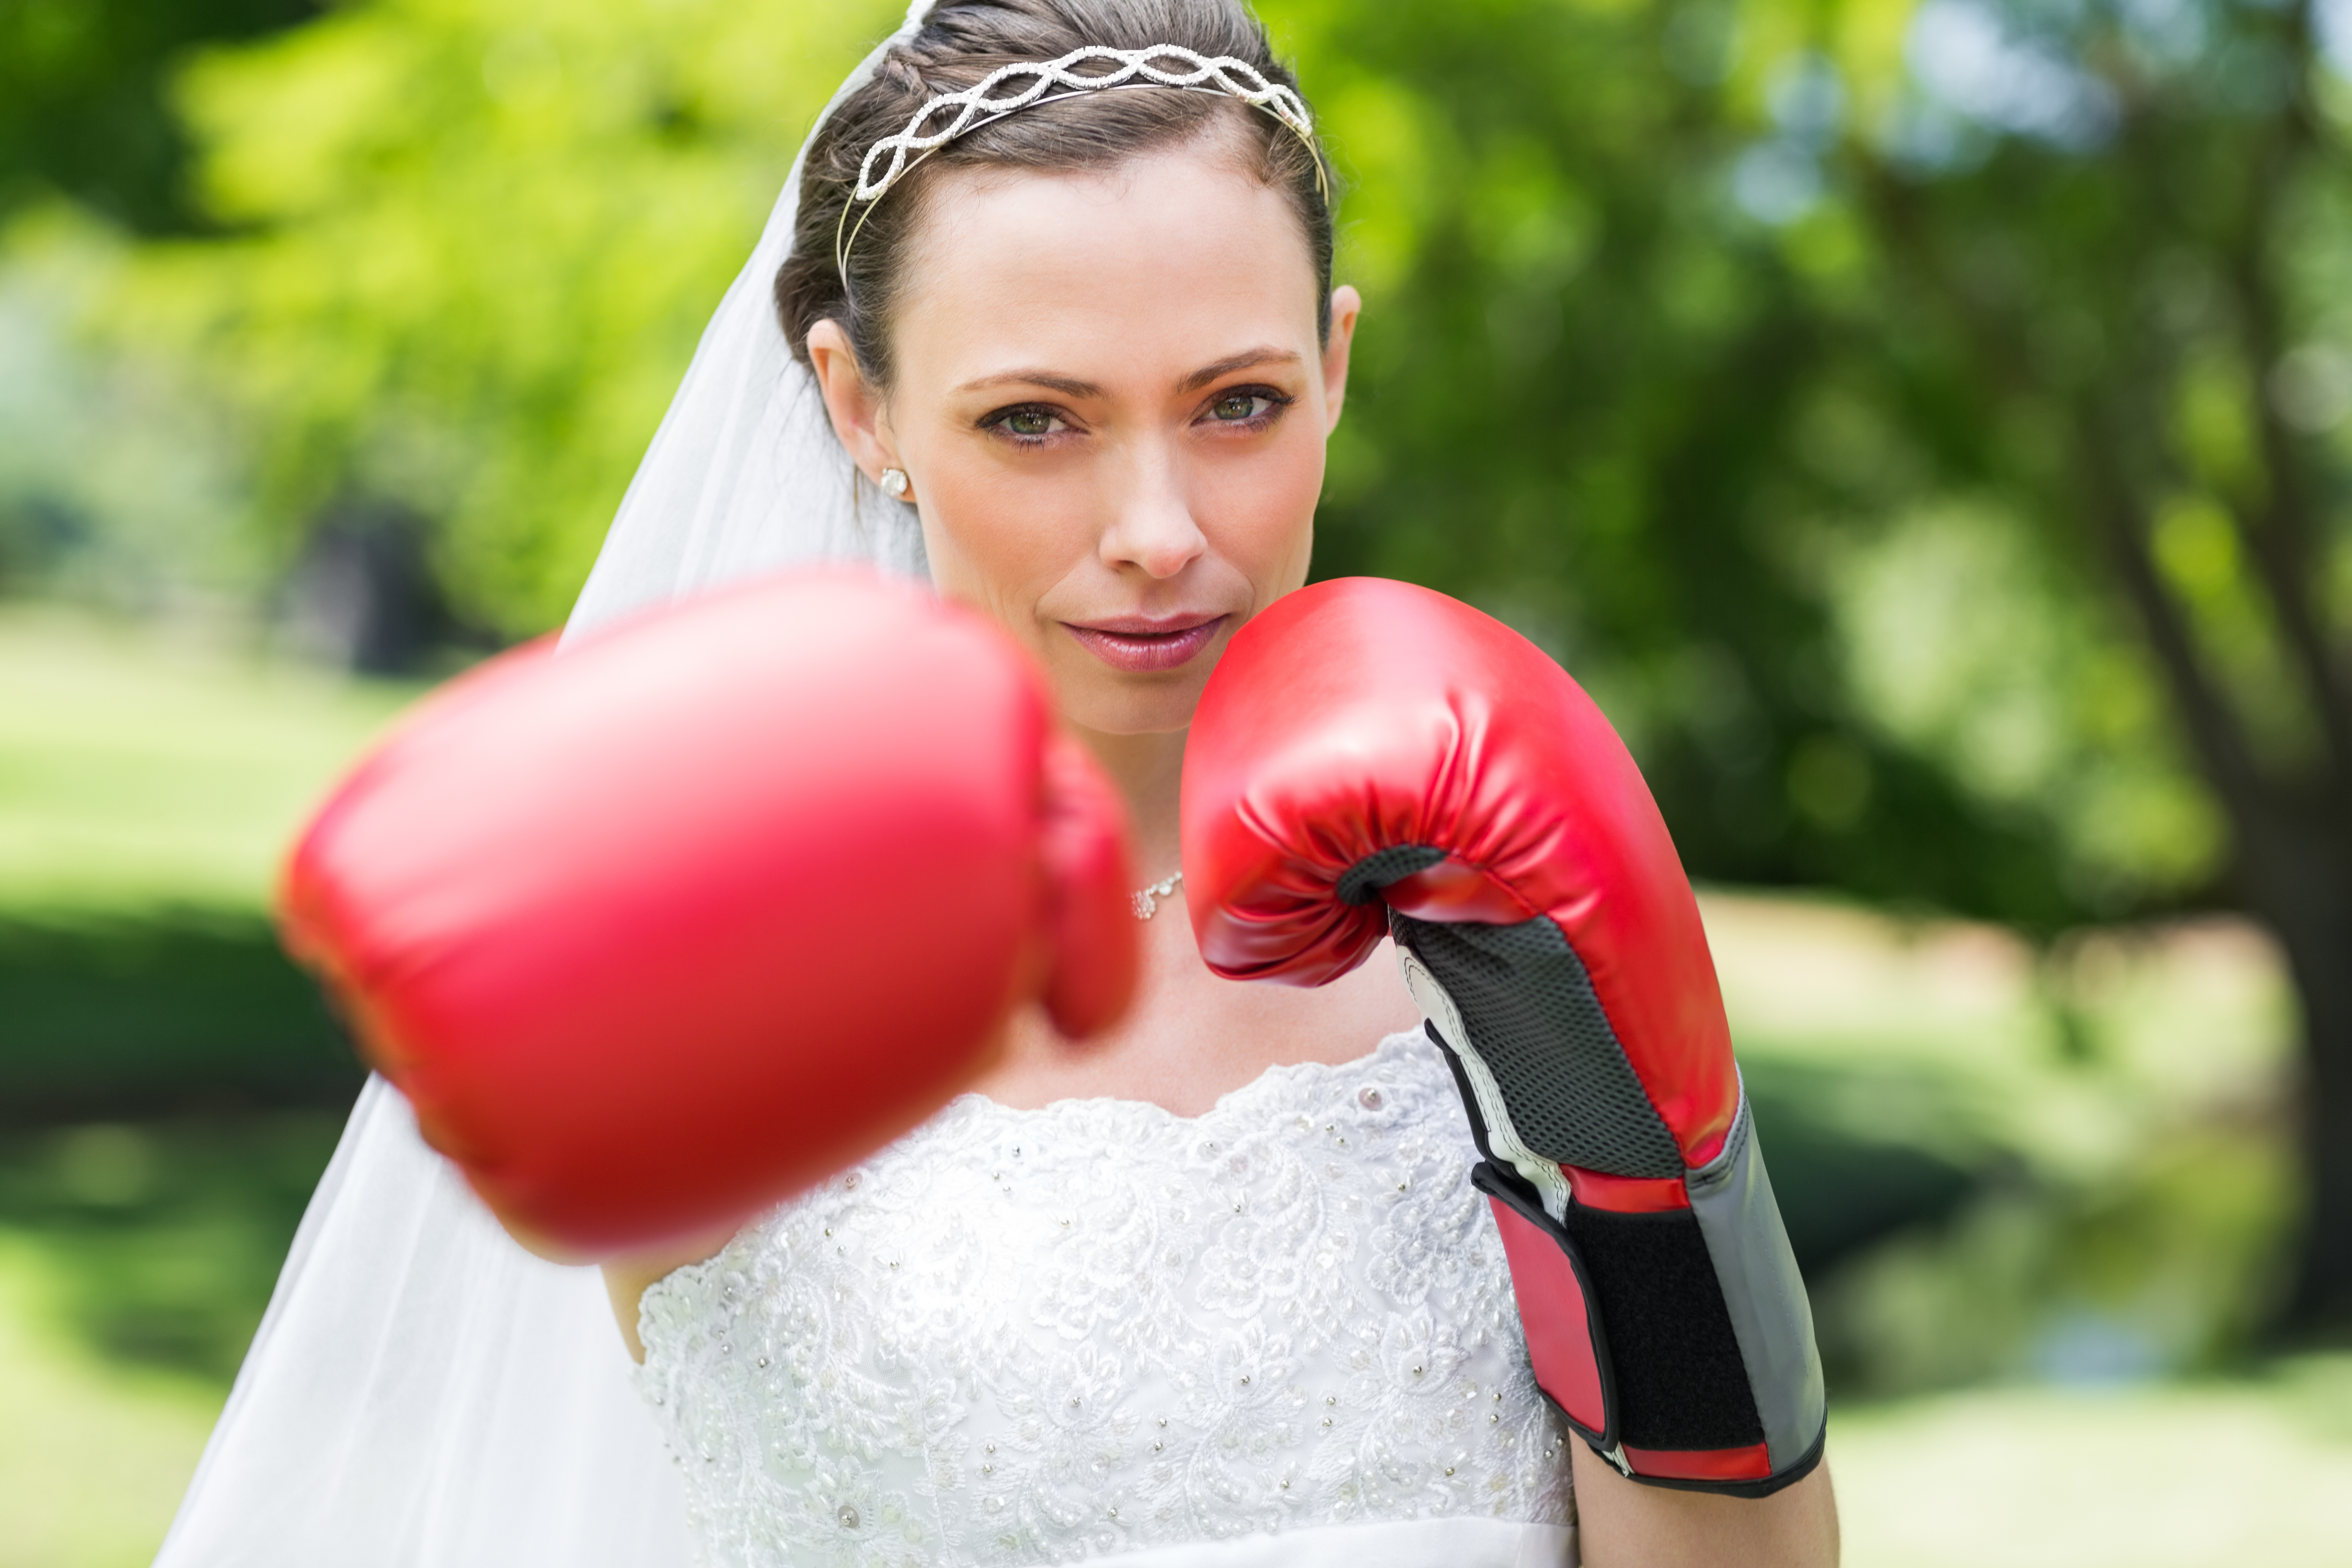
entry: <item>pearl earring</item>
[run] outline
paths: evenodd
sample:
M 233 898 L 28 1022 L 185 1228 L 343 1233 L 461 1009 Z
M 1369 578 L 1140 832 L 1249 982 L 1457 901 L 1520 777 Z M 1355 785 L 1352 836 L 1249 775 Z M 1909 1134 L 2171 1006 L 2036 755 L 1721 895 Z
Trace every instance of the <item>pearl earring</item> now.
M 904 500 L 909 489 L 909 477 L 900 468 L 890 467 L 883 469 L 878 481 L 879 487 L 886 495 L 894 500 Z

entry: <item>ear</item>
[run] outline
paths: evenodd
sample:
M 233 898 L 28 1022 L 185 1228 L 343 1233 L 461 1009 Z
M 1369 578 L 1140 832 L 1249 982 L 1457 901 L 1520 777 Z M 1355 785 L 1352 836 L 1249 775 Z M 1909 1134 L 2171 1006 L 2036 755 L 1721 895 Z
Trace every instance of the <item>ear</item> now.
M 1344 403 L 1353 336 L 1363 307 L 1360 296 L 1352 286 L 1343 285 L 1334 290 L 1331 299 L 1329 338 L 1321 357 L 1327 411 L 1327 435 L 1338 426 Z
M 867 378 L 846 333 L 838 322 L 829 318 L 817 321 L 809 331 L 807 344 L 812 368 L 837 437 L 867 479 L 877 484 L 884 468 L 903 468 L 896 454 L 884 401 Z

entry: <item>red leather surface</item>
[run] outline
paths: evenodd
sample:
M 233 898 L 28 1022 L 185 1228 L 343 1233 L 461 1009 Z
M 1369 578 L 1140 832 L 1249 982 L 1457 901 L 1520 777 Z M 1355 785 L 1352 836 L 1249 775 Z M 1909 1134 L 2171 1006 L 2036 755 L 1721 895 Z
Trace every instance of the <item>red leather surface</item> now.
M 776 577 L 633 619 L 551 657 L 543 646 L 498 660 L 429 700 L 343 783 L 302 837 L 282 877 L 281 927 L 289 949 L 326 978 L 370 1059 L 410 1097 L 425 1131 L 509 1222 L 583 1250 L 640 1244 L 738 1218 L 866 1153 L 936 1110 L 986 1062 L 1015 1003 L 1043 994 L 1073 1028 L 1102 1027 L 1123 1007 L 1135 967 L 1117 799 L 1076 749 L 1051 753 L 1046 691 L 1016 647 L 979 618 L 867 574 L 828 571 Z
M 1616 1213 L 1658 1213 L 1689 1209 L 1691 1205 L 1687 1184 L 1681 1178 L 1647 1178 L 1617 1176 L 1574 1167 L 1565 1167 L 1575 1201 L 1581 1205 Z
M 1767 1446 L 1759 1444 L 1746 1447 L 1717 1450 L 1649 1450 L 1624 1447 L 1622 1450 L 1635 1474 L 1664 1479 L 1735 1481 L 1766 1479 L 1772 1474 Z
M 1045 761 L 1046 801 L 1039 845 L 1048 898 L 1045 921 L 1054 963 L 1043 996 L 1056 1026 L 1066 1036 L 1083 1039 L 1117 1023 L 1133 995 L 1139 973 L 1139 950 L 1130 902 L 1136 883 L 1129 852 L 1125 803 L 1080 743 L 1063 733 L 1050 734 Z
M 1489 1199 L 1512 1275 L 1524 1332 L 1538 1384 L 1573 1419 L 1597 1436 L 1608 1431 L 1602 1385 L 1590 1329 L 1583 1287 L 1561 1246 L 1504 1203 Z
M 1538 916 L 1554 920 L 1587 968 L 1598 997 L 1658 1110 L 1693 1166 L 1717 1153 L 1737 1110 L 1738 1088 L 1720 994 L 1695 900 L 1665 826 L 1633 762 L 1601 712 L 1557 663 L 1509 628 L 1461 603 L 1412 584 L 1361 577 L 1314 584 L 1279 600 L 1234 636 L 1205 691 L 1190 735 L 1182 789 L 1185 888 L 1201 950 L 1212 967 L 1227 976 L 1321 984 L 1360 963 L 1386 931 L 1380 907 L 1343 905 L 1334 890 L 1344 871 L 1379 849 L 1415 844 L 1445 849 L 1447 861 L 1385 889 L 1387 903 L 1422 920 L 1514 923 Z

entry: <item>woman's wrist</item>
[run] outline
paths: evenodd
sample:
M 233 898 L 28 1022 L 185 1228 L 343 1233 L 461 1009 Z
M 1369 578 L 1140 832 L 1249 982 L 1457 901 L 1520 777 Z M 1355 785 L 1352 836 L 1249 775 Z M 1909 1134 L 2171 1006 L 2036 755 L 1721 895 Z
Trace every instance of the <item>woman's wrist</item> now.
M 1747 1568 L 1833 1568 L 1839 1560 L 1840 1540 L 1834 1494 L 1826 1460 L 1803 1479 L 1768 1497 L 1752 1500 L 1644 1485 L 1624 1477 L 1580 1441 L 1570 1445 L 1583 1568 L 1719 1568 L 1729 1563 Z

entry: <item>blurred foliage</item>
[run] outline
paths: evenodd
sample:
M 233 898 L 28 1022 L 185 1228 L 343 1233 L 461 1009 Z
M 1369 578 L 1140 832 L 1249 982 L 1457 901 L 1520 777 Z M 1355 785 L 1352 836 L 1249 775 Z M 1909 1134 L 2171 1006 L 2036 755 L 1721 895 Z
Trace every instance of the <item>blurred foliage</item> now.
M 893 18 L 887 4 L 740 6 L 702 0 L 508 0 L 493 5 L 404 0 L 346 9 L 268 43 L 205 56 L 182 79 L 180 102 L 205 151 L 200 176 L 208 211 L 240 232 L 227 239 L 145 247 L 131 283 L 108 301 L 110 335 L 174 347 L 252 420 L 258 504 L 281 562 L 320 512 L 350 498 L 394 501 L 434 521 L 436 568 L 461 614 L 515 636 L 545 628 L 563 616 L 713 303 L 749 251 L 806 126 L 859 49 Z
M 2310 1514 L 2345 1472 L 2340 1361 L 2228 1389 L 1991 1394 L 1856 1417 L 1853 1398 L 2018 1377 L 2103 1384 L 2237 1363 L 2281 1293 L 2284 1240 L 2309 1197 L 2288 1156 L 2293 1011 L 2275 953 L 2237 927 L 2053 934 L 2078 921 L 2212 897 L 2253 817 L 2207 784 L 2180 670 L 2209 690 L 2287 818 L 2324 795 L 2327 722 L 2280 609 L 2305 601 L 2324 643 L 2352 612 L 2340 473 L 2352 394 L 2341 81 L 2295 0 L 1265 0 L 1351 184 L 1340 267 L 1371 301 L 1322 516 L 1318 570 L 1414 576 L 1486 605 L 1562 656 L 1634 741 L 1694 869 L 1718 879 L 1812 884 L 2020 923 L 2042 946 L 1981 929 L 1712 895 L 1706 910 L 1755 1102 L 1836 1386 L 1852 1562 L 2332 1561 Z M 352 519 L 415 530 L 460 618 L 514 637 L 562 616 L 714 302 L 748 251 L 811 115 L 899 0 L 724 5 L 714 0 L 0 0 L 0 583 L 199 616 L 260 601 Z M 22 1418 L 0 1445 L 0 1563 L 143 1561 L 122 1497 L 168 1500 L 233 1369 L 335 1131 L 328 1103 L 354 1070 L 260 919 L 270 858 L 329 773 L 414 688 L 326 684 L 279 665 L 17 610 L 0 617 L 0 1377 Z M 2262 549 L 2263 509 L 2284 492 L 2309 525 L 2298 601 Z M 2147 638 L 2151 585 L 2179 618 L 2171 654 Z
M 1359 198 L 1343 210 L 1342 269 L 1369 297 L 1349 417 L 1334 444 L 1316 569 L 1409 576 L 1484 604 L 1560 656 L 1628 733 L 1695 872 L 1724 881 L 1834 887 L 1885 903 L 1993 917 L 2035 933 L 2234 896 L 2278 931 L 2301 985 L 2310 1038 L 2311 1312 L 2352 1308 L 2352 989 L 2331 978 L 2352 942 L 2352 510 L 2345 507 L 2352 329 L 2336 281 L 2352 255 L 2343 141 L 2352 21 L 2297 0 L 1265 0 Z M 53 214 L 19 223 L 13 267 L 72 277 L 87 344 L 167 376 L 217 426 L 257 576 L 282 574 L 355 516 L 413 531 L 458 619 L 514 637 L 562 617 L 709 310 L 747 251 L 812 114 L 897 1 L 740 6 L 693 0 L 358 0 L 264 39 L 204 49 L 174 79 L 207 234 L 119 248 Z M 1975 1167 L 1939 1153 L 1885 1183 L 1940 1204 Z
M 1689 865 L 1730 881 L 1809 884 L 1988 914 L 2048 935 L 2084 917 L 2229 896 L 2276 932 L 2304 1004 L 2305 1244 L 2289 1320 L 2352 1325 L 2352 327 L 2339 279 L 2352 258 L 2351 13 L 2299 0 L 1873 0 L 1361 5 L 1296 0 L 1267 7 L 1296 46 L 1340 159 L 1376 196 L 1349 257 L 1369 290 L 1358 395 L 1336 446 L 1317 569 L 1403 575 L 1484 603 L 1557 651 L 1629 733 Z
M 268 566 L 254 535 L 236 421 L 192 390 L 186 364 L 121 343 L 97 353 L 75 321 L 100 315 L 121 277 L 124 253 L 120 237 L 76 210 L 51 206 L 17 221 L 0 257 L 0 594 L 63 596 L 145 614 L 246 612 L 268 593 Z
M 2205 410 L 2204 450 L 2243 452 L 2265 375 L 2210 274 L 2221 260 L 2196 228 L 2256 157 L 2233 145 L 2232 61 L 2267 47 L 2279 71 L 2311 66 L 2264 41 L 2277 16 L 2224 3 L 2153 6 L 1687 1 L 1657 5 L 1271 6 L 1297 43 L 1339 153 L 1370 195 L 1351 258 L 1372 291 L 1350 418 L 1338 443 L 1320 570 L 1370 570 L 1435 583 L 1485 602 L 1556 648 L 1632 732 L 1690 860 L 1727 879 L 1811 883 L 1996 914 L 2047 930 L 2084 912 L 2147 906 L 2198 889 L 2221 870 L 2225 829 L 2184 756 L 2167 688 L 2066 466 L 2082 385 L 2145 391 Z M 2149 101 L 2150 135 L 2210 141 L 2204 157 L 2126 159 L 2108 80 Z M 1935 293 L 1948 265 L 2001 289 L 1990 324 Z M 1984 363 L 1977 338 L 1996 331 L 2064 372 Z M 2294 682 L 2252 669 L 2248 701 L 2291 704 Z M 2196 177 L 2160 209 L 2142 187 Z M 2297 324 L 2323 325 L 2317 296 L 2295 301 Z M 2228 523 L 2199 550 L 2233 560 Z
M 255 524 L 251 458 L 236 411 L 192 377 L 189 361 L 169 344 L 79 330 L 83 323 L 105 323 L 123 285 L 129 253 L 120 236 L 71 206 L 49 205 L 18 219 L 0 247 L 0 597 L 68 601 L 154 621 L 267 627 L 279 644 L 329 668 L 398 676 L 446 668 L 482 650 L 483 638 L 450 616 L 421 551 L 422 526 L 404 506 L 355 496 L 307 520 L 296 556 Z
M 92 1123 L 0 1134 L 0 1221 L 13 1236 L 38 1242 L 55 1274 L 62 1314 L 92 1350 L 115 1361 L 153 1365 L 226 1383 L 242 1360 L 303 1210 L 341 1128 L 340 1112 L 290 1111 L 272 1115 Z
M 1811 1291 L 1822 1350 L 1837 1394 L 1882 1395 L 2011 1378 L 2105 1384 L 2237 1364 L 2281 1302 L 2298 1200 L 2288 1119 L 2295 1020 L 2277 950 L 2242 924 L 2210 922 L 2084 932 L 2045 952 L 1999 929 L 1940 922 L 1906 925 L 1848 906 L 1713 892 L 1702 901 L 1764 1148 Z
M 0 1038 L 0 1127 L 206 1109 L 215 1112 L 254 1106 L 348 1107 L 364 1076 L 311 983 L 286 960 L 270 922 L 255 914 L 169 909 L 141 914 L 60 920 L 0 913 L 0 1014 L 8 1020 Z
M 317 14 L 318 0 L 0 0 L 0 213 L 47 195 L 66 194 L 144 232 L 172 230 L 201 221 L 180 183 L 185 162 L 185 131 L 167 101 L 166 79 L 188 46 L 278 28 Z
M 1988 266 L 2057 278 L 2019 245 L 2069 246 L 2105 167 L 2083 144 L 1961 102 L 1912 66 L 1954 15 L 1889 0 L 1801 8 L 1780 0 L 1381 5 L 1276 0 L 1264 9 L 1316 94 L 1329 142 L 1361 197 L 1345 212 L 1343 268 L 1370 296 L 1351 414 L 1335 447 L 1318 571 L 1378 571 L 1442 585 L 1493 607 L 1566 658 L 1633 738 L 1693 865 L 1725 879 L 1830 884 L 2056 929 L 2077 918 L 2159 905 L 2208 886 L 2221 868 L 2221 823 L 2182 759 L 2163 691 L 2117 598 L 2053 518 L 2037 461 L 2052 427 L 2032 395 L 1980 385 L 1907 293 L 1871 182 L 1977 207 L 2029 176 L 2052 184 L 2048 210 L 1982 215 Z M 115 342 L 167 346 L 245 417 L 270 558 L 288 563 L 321 516 L 363 497 L 430 519 L 436 572 L 464 617 L 520 636 L 561 618 L 713 300 L 740 263 L 815 106 L 897 5 L 723 7 L 710 0 L 375 0 L 257 44 L 209 51 L 181 77 L 179 100 L 203 153 L 195 188 L 228 238 L 142 247 L 104 310 Z M 2040 36 L 2059 21 L 1992 6 L 1966 16 Z

